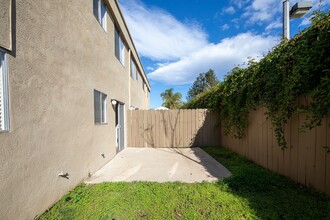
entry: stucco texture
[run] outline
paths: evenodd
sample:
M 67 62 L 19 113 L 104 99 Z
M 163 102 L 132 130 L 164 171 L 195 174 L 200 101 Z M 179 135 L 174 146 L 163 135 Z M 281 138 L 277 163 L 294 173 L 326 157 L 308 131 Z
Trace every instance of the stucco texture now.
M 74 1 L 62 0 L 16 0 L 16 33 L 13 37 L 16 42 L 16 49 L 13 54 L 8 54 L 9 69 L 10 116 L 11 124 L 10 133 L 0 133 L 0 219 L 32 219 L 46 210 L 70 189 L 108 162 L 116 154 L 115 111 L 111 104 L 111 98 L 124 102 L 127 109 L 131 104 L 131 93 L 134 93 L 136 104 L 144 108 L 149 108 L 148 94 L 142 90 L 130 89 L 129 62 L 129 50 L 135 51 L 129 38 L 126 39 L 128 46 L 125 53 L 127 66 L 123 66 L 116 58 L 114 54 L 114 24 L 111 18 L 107 16 L 107 33 L 103 30 L 101 26 L 93 15 L 93 1 L 78 0 Z M 108 95 L 108 123 L 104 125 L 94 125 L 94 88 Z M 62 171 L 69 174 L 68 179 L 57 175 Z M 113 4 L 113 10 L 110 14 L 119 14 L 118 10 Z M 114 21 L 118 20 L 124 25 L 119 16 Z M 122 31 L 126 31 L 123 25 Z

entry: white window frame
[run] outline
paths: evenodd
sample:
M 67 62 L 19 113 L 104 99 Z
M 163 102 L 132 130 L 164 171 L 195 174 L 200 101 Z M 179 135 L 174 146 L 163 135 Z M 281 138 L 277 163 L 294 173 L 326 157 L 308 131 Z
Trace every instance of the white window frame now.
M 108 114 L 107 116 L 108 108 L 108 98 L 106 94 L 101 92 L 97 90 L 94 90 L 94 123 L 97 125 L 107 124 L 108 122 Z M 95 98 L 98 98 L 99 104 L 99 106 L 96 105 L 96 102 Z M 95 109 L 97 106 L 99 109 L 99 111 L 98 111 L 100 115 L 97 115 L 97 111 Z M 96 94 L 98 94 L 98 97 L 96 97 Z M 99 120 L 96 119 L 98 119 L 97 116 L 99 117 Z
M 119 61 L 120 61 L 123 66 L 125 66 L 125 45 L 121 37 L 120 32 L 116 26 L 115 27 L 115 55 Z M 118 53 L 117 55 L 117 51 L 118 49 Z
M 106 33 L 107 31 L 107 21 L 106 16 L 107 12 L 107 8 L 103 0 L 93 0 L 93 6 L 94 8 L 96 3 L 97 5 L 97 9 L 93 12 L 95 17 L 96 17 L 98 21 Z M 95 14 L 96 13 L 98 14 Z
M 8 65 L 7 56 L 6 52 L 0 49 L 0 132 L 9 132 L 10 128 L 10 123 L 9 100 L 8 79 Z

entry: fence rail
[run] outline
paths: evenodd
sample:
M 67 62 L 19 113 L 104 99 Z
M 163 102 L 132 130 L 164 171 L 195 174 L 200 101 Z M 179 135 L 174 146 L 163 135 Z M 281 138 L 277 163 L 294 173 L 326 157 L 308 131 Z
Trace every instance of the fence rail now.
M 196 109 L 190 110 L 184 109 L 186 110 L 127 110 L 127 147 L 151 147 L 155 148 L 170 147 L 183 147 L 220 146 L 220 133 L 219 118 L 216 113 L 203 109 Z

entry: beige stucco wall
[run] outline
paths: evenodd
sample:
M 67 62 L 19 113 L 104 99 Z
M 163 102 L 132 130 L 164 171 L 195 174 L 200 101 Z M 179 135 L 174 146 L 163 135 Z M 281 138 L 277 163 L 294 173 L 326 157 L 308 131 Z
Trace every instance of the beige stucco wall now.
M 133 86 L 130 90 L 129 59 L 129 51 L 133 51 L 137 55 L 117 8 L 111 0 L 112 9 L 108 12 L 118 15 L 114 20 L 118 20 L 122 30 L 127 38 L 126 65 L 124 66 L 117 60 L 114 54 L 114 23 L 108 16 L 106 33 L 93 15 L 93 1 L 77 0 L 16 0 L 16 35 L 12 37 L 16 42 L 16 50 L 8 54 L 9 66 L 10 114 L 11 128 L 9 133 L 0 133 L 0 219 L 32 219 L 53 204 L 70 189 L 74 187 L 85 178 L 108 162 L 116 154 L 115 125 L 115 112 L 110 102 L 113 98 L 125 103 L 127 109 L 130 105 L 130 93 L 139 98 L 136 104 L 148 109 L 149 101 L 141 85 L 138 92 Z M 93 89 L 98 90 L 108 95 L 108 125 L 94 125 Z M 62 178 L 57 175 L 60 171 L 69 172 L 69 179 Z M 100 155 L 105 153 L 105 159 Z

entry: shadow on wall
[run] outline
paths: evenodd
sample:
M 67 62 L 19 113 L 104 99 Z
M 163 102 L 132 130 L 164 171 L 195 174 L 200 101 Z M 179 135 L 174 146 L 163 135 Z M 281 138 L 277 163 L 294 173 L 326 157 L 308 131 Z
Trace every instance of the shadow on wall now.
M 148 147 L 159 148 L 166 147 L 175 148 L 192 147 L 215 146 L 220 146 L 220 121 L 217 113 L 204 109 L 195 109 L 193 110 L 145 110 L 131 111 L 127 114 L 129 115 L 128 124 L 129 133 L 128 138 L 128 147 Z
M 16 57 L 16 0 L 12 0 L 11 19 L 12 23 L 11 21 L 11 29 L 12 33 L 11 38 L 12 36 L 11 43 L 11 47 L 13 48 L 11 48 L 12 50 L 10 54 L 14 57 Z

